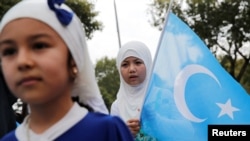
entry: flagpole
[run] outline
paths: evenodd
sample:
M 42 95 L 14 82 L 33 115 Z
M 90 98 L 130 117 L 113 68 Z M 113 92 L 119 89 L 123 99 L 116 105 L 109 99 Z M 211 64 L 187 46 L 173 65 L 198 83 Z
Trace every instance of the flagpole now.
M 157 55 L 159 51 L 160 46 L 163 36 L 164 32 L 166 28 L 166 25 L 168 21 L 168 17 L 170 16 L 168 16 L 172 8 L 173 2 L 175 0 L 170 0 L 170 1 L 167 11 L 165 15 L 165 20 L 163 25 L 164 25 L 161 33 L 157 48 L 155 55 L 155 60 L 154 58 L 152 69 L 154 67 L 156 58 L 157 58 Z
M 168 20 L 168 16 L 171 10 L 172 6 L 174 0 L 170 0 L 170 1 L 167 12 L 166 12 L 165 16 L 165 20 L 163 25 L 164 25 L 160 36 L 160 40 L 159 40 L 157 48 L 155 54 L 155 58 L 154 58 L 152 66 L 150 70 L 149 70 L 151 77 L 150 75 L 149 81 L 146 86 L 147 88 L 146 94 L 149 90 L 149 86 L 152 85 L 149 83 L 152 83 L 152 79 L 153 69 L 155 67 L 155 63 L 157 59 L 157 54 L 159 54 L 160 47 L 162 39 L 164 34 L 164 30 L 166 29 L 166 25 Z M 145 96 L 144 98 L 144 102 L 145 100 L 147 96 Z
M 170 0 L 170 1 L 167 11 L 165 15 L 165 20 L 163 26 L 164 24 L 162 31 L 164 31 L 165 30 L 168 19 L 169 12 L 172 10 L 173 1 L 175 0 Z M 159 39 L 158 46 L 161 44 L 160 43 L 160 42 L 162 39 L 164 32 L 161 32 L 160 41 Z M 158 48 L 159 48 L 159 47 L 158 47 Z
M 161 42 L 164 34 L 164 32 L 166 28 L 166 26 L 168 19 L 169 16 L 168 16 L 172 8 L 173 2 L 175 0 L 170 0 L 170 1 L 167 11 L 165 15 L 165 19 L 164 24 L 160 37 L 157 47 L 155 54 L 155 55 L 152 66 L 149 72 L 150 72 L 150 73 L 152 77 L 152 73 L 154 66 L 155 68 L 155 63 L 157 59 L 157 55 L 159 51 Z M 150 81 L 149 82 L 153 82 L 151 80 L 153 78 L 150 77 Z M 147 87 L 151 84 L 148 83 L 147 86 Z M 147 90 L 148 92 L 148 87 Z
M 121 48 L 121 42 L 120 35 L 119 26 L 117 12 L 115 0 L 114 1 L 114 7 L 115 11 L 116 25 L 117 29 L 118 37 L 119 48 Z

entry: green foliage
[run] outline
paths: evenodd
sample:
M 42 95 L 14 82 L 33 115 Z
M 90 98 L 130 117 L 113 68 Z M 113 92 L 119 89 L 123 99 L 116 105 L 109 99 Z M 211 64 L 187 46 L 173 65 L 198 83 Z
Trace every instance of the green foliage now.
M 18 3 L 20 0 L 1 0 L 0 3 L 0 18 L 1 20 L 4 14 L 5 14 L 7 10 L 11 8 L 14 4 Z
M 205 43 L 211 51 L 215 56 L 222 55 L 221 64 L 229 73 L 234 78 L 239 82 L 246 88 L 246 84 L 250 84 L 250 79 L 248 79 L 248 73 L 250 58 L 250 23 L 250 1 L 248 0 L 234 1 L 236 0 L 223 0 L 219 1 L 215 0 L 186 0 L 186 6 L 184 7 L 179 3 L 175 1 L 172 11 L 177 15 L 193 29 Z M 151 24 L 161 30 L 164 22 L 166 10 L 169 4 L 169 0 L 155 0 L 151 5 L 150 9 L 149 9 L 153 18 L 152 19 Z M 179 0 L 179 2 L 184 2 L 181 0 Z
M 95 11 L 94 10 L 94 5 L 86 0 L 67 0 L 66 3 L 67 5 L 73 9 L 83 23 L 83 28 L 85 29 L 85 33 L 88 39 L 91 39 L 93 36 L 93 34 L 95 31 L 102 30 L 103 26 L 101 22 L 96 20 L 96 15 L 97 17 L 99 13 Z M 18 2 L 21 0 L 1 0 L 0 3 L 0 18 L 1 20 L 3 16 L 9 8 L 10 8 Z
M 94 10 L 94 5 L 86 0 L 70 0 L 66 1 L 66 4 L 74 10 L 83 23 L 84 24 L 84 28 L 86 33 L 86 35 L 90 40 L 93 36 L 93 32 L 98 30 L 102 30 L 103 26 L 101 22 L 96 20 L 96 15 L 97 17 L 99 13 L 95 11 Z
M 246 70 L 244 77 L 241 79 L 240 84 L 244 87 L 248 94 L 250 94 L 250 68 L 249 66 Z M 227 55 L 223 56 L 222 55 L 218 56 L 218 59 L 223 67 L 224 67 L 227 72 L 230 67 L 229 57 Z M 240 60 L 237 60 L 235 68 L 235 74 L 237 75 L 239 74 L 241 70 L 241 66 L 244 64 L 244 60 L 242 59 L 238 59 Z
M 241 83 L 248 93 L 249 95 L 250 93 L 250 80 L 249 82 L 250 78 L 250 67 L 248 67 L 244 77 L 243 78 L 240 83 Z
M 112 103 L 116 98 L 116 95 L 118 91 L 120 83 L 119 73 L 116 67 L 116 60 L 114 59 L 110 59 L 106 57 L 103 58 L 97 61 L 97 63 L 95 68 L 95 72 L 96 78 L 98 82 L 98 85 L 103 96 L 106 105 L 109 110 Z

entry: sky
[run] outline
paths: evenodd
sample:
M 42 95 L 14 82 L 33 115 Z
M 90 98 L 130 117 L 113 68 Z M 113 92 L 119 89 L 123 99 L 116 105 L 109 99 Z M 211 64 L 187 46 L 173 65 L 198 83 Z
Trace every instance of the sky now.
M 146 44 L 149 48 L 151 52 L 153 58 L 154 58 L 161 32 L 155 27 L 152 27 L 149 22 L 149 15 L 147 11 L 149 7 L 148 5 L 152 0 L 115 0 L 116 5 L 120 37 L 121 45 L 125 44 L 127 42 L 134 40 L 140 41 Z M 95 11 L 99 11 L 99 15 L 95 18 L 103 23 L 104 27 L 102 31 L 98 31 L 94 32 L 92 39 L 87 41 L 90 55 L 91 59 L 94 64 L 99 60 L 104 57 L 112 58 L 116 58 L 119 48 L 119 43 L 116 22 L 114 4 L 114 0 L 88 0 L 94 3 L 95 7 Z

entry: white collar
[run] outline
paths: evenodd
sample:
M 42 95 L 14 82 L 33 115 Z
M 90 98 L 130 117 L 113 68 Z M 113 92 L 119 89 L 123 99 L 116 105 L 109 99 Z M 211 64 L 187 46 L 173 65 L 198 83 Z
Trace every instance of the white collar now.
M 86 116 L 88 112 L 86 108 L 81 107 L 76 103 L 75 103 L 66 115 L 60 120 L 44 132 L 42 134 L 38 134 L 34 133 L 31 129 L 28 128 L 28 115 L 25 119 L 21 125 L 17 127 L 16 132 L 15 131 L 16 136 L 19 141 L 50 141 L 54 140 L 61 135 L 70 128 L 75 125 L 75 124 Z

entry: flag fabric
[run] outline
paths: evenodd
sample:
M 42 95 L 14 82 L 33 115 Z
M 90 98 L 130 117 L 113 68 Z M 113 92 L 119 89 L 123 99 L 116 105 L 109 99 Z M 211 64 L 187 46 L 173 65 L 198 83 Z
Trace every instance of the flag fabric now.
M 250 97 L 241 85 L 223 68 L 204 43 L 186 24 L 175 15 L 173 13 L 169 12 L 166 20 L 165 27 L 163 31 L 155 57 L 154 63 L 151 74 L 151 79 L 149 83 L 142 111 L 141 120 L 142 125 L 141 129 L 145 136 L 153 137 L 158 141 L 206 141 L 208 137 L 208 125 L 232 125 L 250 124 Z

